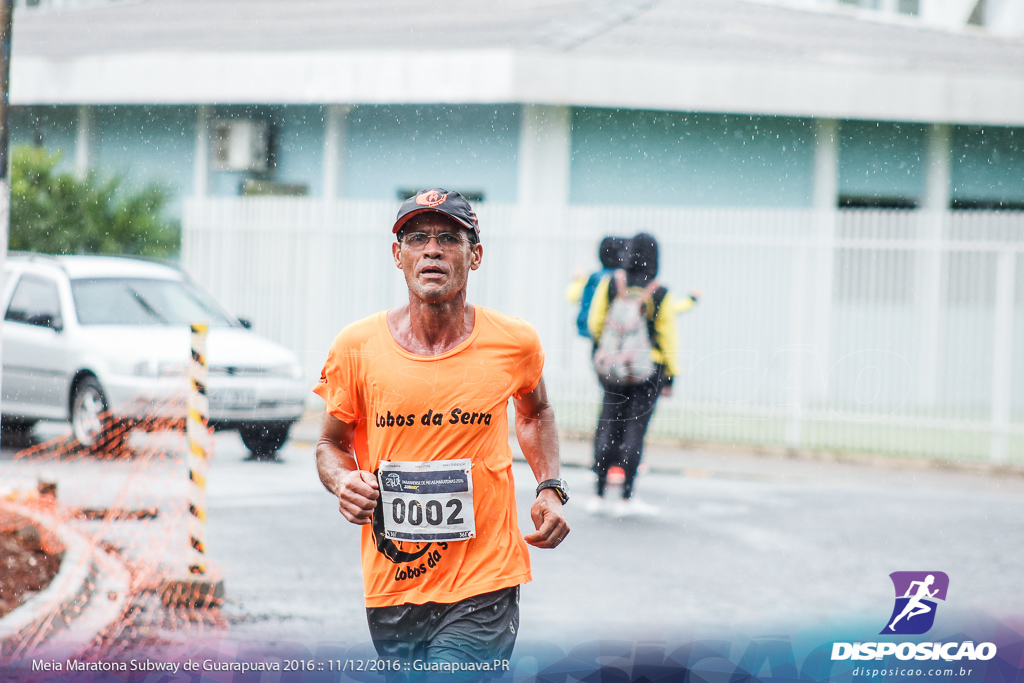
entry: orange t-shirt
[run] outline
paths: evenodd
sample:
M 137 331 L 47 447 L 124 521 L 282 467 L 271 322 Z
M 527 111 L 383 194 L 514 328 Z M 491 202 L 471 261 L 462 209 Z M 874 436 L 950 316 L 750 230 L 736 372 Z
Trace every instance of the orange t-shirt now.
M 315 392 L 326 401 L 328 411 L 340 420 L 356 425 L 354 443 L 359 468 L 375 473 L 383 460 L 406 462 L 471 459 L 472 502 L 475 521 L 475 538 L 443 542 L 395 542 L 387 556 L 378 550 L 373 524 L 362 528 L 361 551 L 367 608 L 431 602 L 452 603 L 472 596 L 516 585 L 531 580 L 528 550 L 517 524 L 507 410 L 508 399 L 530 393 L 541 380 L 544 358 L 537 333 L 529 323 L 476 305 L 474 327 L 469 338 L 447 353 L 436 356 L 416 356 L 398 345 L 387 326 L 386 311 L 347 326 L 334 340 Z

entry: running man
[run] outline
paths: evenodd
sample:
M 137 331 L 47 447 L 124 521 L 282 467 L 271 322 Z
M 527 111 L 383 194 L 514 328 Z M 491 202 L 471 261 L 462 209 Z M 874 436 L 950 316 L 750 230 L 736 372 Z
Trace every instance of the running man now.
M 921 601 L 927 597 L 934 597 L 939 591 L 938 587 L 933 591 L 929 591 L 929 587 L 934 583 L 935 579 L 934 575 L 928 574 L 924 581 L 915 581 L 911 582 L 904 597 L 910 598 L 901 612 L 892 622 L 888 627 L 890 631 L 894 631 L 895 624 L 906 615 L 907 621 L 914 616 L 927 613 L 931 611 L 931 607 Z M 912 595 L 915 590 L 916 585 L 916 593 Z
M 510 657 L 519 624 L 519 585 L 532 579 L 527 543 L 540 548 L 556 548 L 570 531 L 561 507 L 569 500 L 566 484 L 560 479 L 557 432 L 542 376 L 544 354 L 534 328 L 524 321 L 466 302 L 468 275 L 482 264 L 478 218 L 459 193 L 433 188 L 404 201 L 391 231 L 397 236 L 392 251 L 395 265 L 405 273 L 409 303 L 347 326 L 333 342 L 316 391 L 328 404 L 316 453 L 320 481 L 338 498 L 340 512 L 349 522 L 362 526 L 361 551 L 368 624 L 375 647 L 382 658 L 450 662 L 489 662 Z M 538 483 L 530 514 L 536 530 L 524 537 L 518 529 L 506 411 L 509 398 L 514 401 L 517 439 Z

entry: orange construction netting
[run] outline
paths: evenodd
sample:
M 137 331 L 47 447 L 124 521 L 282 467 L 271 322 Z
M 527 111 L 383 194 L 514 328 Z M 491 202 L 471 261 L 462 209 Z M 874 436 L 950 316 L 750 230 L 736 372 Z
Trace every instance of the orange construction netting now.
M 9 487 L 0 504 L 0 532 L 23 522 L 26 514 L 40 530 L 47 552 L 64 553 L 59 578 L 71 576 L 64 591 L 41 591 L 32 609 L 37 617 L 3 643 L 3 656 L 10 661 L 24 658 L 62 643 L 81 659 L 110 658 L 141 647 L 162 647 L 226 634 L 227 622 L 220 612 L 222 585 L 204 563 L 205 496 L 196 497 L 196 482 L 203 478 L 189 462 L 183 417 L 116 419 L 108 412 L 103 417 L 106 428 L 94 448 L 85 448 L 69 434 L 19 450 L 9 465 L 12 479 L 22 478 L 22 486 Z

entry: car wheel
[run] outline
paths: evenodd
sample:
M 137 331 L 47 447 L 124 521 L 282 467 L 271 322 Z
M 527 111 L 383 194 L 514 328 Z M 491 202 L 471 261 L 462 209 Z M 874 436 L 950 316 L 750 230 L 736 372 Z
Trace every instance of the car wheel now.
M 251 452 L 254 459 L 273 459 L 286 440 L 292 423 L 288 422 L 259 422 L 242 425 L 239 429 L 239 433 L 244 444 Z
M 71 425 L 73 435 L 80 445 L 92 451 L 115 452 L 123 447 L 125 434 L 118 421 L 110 417 L 107 399 L 97 379 L 87 375 L 77 382 L 72 395 L 71 404 Z

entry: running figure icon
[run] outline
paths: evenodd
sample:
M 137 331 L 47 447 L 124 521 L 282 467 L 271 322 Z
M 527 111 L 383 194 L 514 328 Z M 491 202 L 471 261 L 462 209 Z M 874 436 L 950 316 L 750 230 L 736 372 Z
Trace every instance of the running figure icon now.
M 925 633 L 932 628 L 938 611 L 938 604 L 945 601 L 949 587 L 949 577 L 945 572 L 933 570 L 929 571 L 903 571 L 893 572 L 889 576 L 893 584 L 895 599 L 891 613 L 881 634 L 889 634 L 917 635 Z
M 934 583 L 935 579 L 934 575 L 930 574 L 922 581 L 913 581 L 908 588 L 906 593 L 903 597 L 910 598 L 904 608 L 896 618 L 889 624 L 888 628 L 894 631 L 896 623 L 905 616 L 908 621 L 915 616 L 933 611 L 929 605 L 922 602 L 923 599 L 933 597 L 940 591 L 937 587 L 933 592 L 928 589 Z

